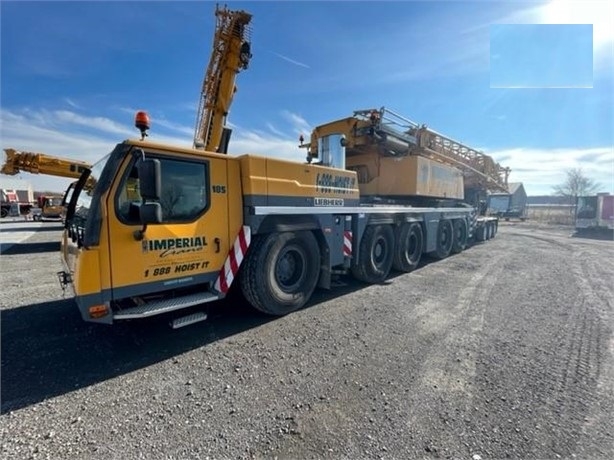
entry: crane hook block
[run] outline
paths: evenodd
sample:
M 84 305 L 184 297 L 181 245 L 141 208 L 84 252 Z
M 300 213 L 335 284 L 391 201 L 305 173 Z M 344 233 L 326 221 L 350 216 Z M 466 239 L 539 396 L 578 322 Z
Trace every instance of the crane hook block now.
M 143 111 L 138 111 L 135 116 L 135 127 L 140 130 L 141 134 L 141 141 L 148 135 L 146 131 L 150 129 L 150 120 L 147 112 Z

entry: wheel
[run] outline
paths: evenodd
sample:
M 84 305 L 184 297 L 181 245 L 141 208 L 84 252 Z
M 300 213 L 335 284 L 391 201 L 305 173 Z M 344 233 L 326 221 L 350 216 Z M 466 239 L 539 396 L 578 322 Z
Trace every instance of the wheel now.
M 453 222 L 453 241 L 451 251 L 451 253 L 459 253 L 465 249 L 467 245 L 467 227 L 466 222 L 462 219 L 455 219 Z
M 495 237 L 496 233 L 496 223 L 494 222 L 491 223 L 491 228 L 490 237 L 491 239 Z
M 441 259 L 448 257 L 451 251 L 453 243 L 453 230 L 452 221 L 445 219 L 441 219 L 438 226 L 437 233 L 436 244 L 436 248 L 433 254 L 436 258 Z
M 475 237 L 476 241 L 480 241 L 481 242 L 485 240 L 486 236 L 486 224 L 483 224 L 476 228 L 475 235 Z
M 405 272 L 410 272 L 416 268 L 421 258 L 423 247 L 423 233 L 420 223 L 413 223 L 405 223 L 397 227 L 395 233 L 395 241 L 396 247 L 393 258 L 393 268 L 398 271 Z
M 361 240 L 359 250 L 359 256 L 352 268 L 352 272 L 355 278 L 366 283 L 381 283 L 386 279 L 392 267 L 395 248 L 394 231 L 390 225 L 375 225 L 367 227 Z
M 1 208 L 0 211 L 0 216 L 1 218 L 5 218 L 8 214 L 8 210 L 5 208 Z
M 245 297 L 253 307 L 265 313 L 279 316 L 284 315 L 299 309 L 305 305 L 311 296 L 317 284 L 320 267 L 320 250 L 316 239 L 312 232 L 308 231 L 273 233 L 257 237 L 250 248 L 241 271 L 240 279 L 241 289 Z

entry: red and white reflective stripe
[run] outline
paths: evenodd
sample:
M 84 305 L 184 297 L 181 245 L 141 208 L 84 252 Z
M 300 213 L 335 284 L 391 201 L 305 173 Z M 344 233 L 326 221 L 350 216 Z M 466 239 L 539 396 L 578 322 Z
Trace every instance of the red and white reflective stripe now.
M 344 256 L 351 256 L 352 254 L 352 232 L 350 231 L 344 231 L 344 241 L 343 250 Z
M 218 292 L 227 293 L 239 269 L 243 259 L 245 257 L 251 241 L 251 229 L 247 226 L 243 226 L 236 238 L 232 248 L 230 250 L 227 258 L 222 269 L 219 274 L 214 286 Z

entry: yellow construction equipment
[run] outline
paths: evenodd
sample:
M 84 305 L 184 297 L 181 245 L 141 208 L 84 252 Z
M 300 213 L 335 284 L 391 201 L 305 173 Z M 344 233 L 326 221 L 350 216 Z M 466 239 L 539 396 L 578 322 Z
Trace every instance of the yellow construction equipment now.
M 26 172 L 34 174 L 39 174 L 56 176 L 76 179 L 80 177 L 84 170 L 88 169 L 91 166 L 85 162 L 77 160 L 63 158 L 35 152 L 20 151 L 10 148 L 4 149 L 6 156 L 5 162 L 0 170 L 1 174 L 15 175 L 21 172 Z
M 84 173 L 76 185 L 67 213 L 62 245 L 63 271 L 58 273 L 62 288 L 71 287 L 84 320 L 109 324 L 119 320 L 140 318 L 177 311 L 224 298 L 233 283 L 238 283 L 248 302 L 267 314 L 282 315 L 303 307 L 317 286 L 330 289 L 333 275 L 349 273 L 366 284 L 384 281 L 392 269 L 408 273 L 416 268 L 424 253 L 441 259 L 465 249 L 469 244 L 495 237 L 498 219 L 478 216 L 475 209 L 461 200 L 445 198 L 430 205 L 417 206 L 406 201 L 374 203 L 373 197 L 362 196 L 357 172 L 345 169 L 345 136 L 334 134 L 320 138 L 318 158 L 329 158 L 321 164 L 305 164 L 250 155 L 234 156 L 131 139 L 117 144 L 113 151 Z M 174 328 L 207 318 L 202 312 L 173 319 Z M 89 180 L 97 183 L 95 188 L 83 187 Z
M 306 164 L 251 155 L 233 156 L 226 154 L 229 131 L 223 125 L 233 95 L 235 74 L 247 65 L 250 55 L 246 32 L 251 14 L 216 9 L 217 22 L 213 53 L 202 92 L 194 148 L 189 149 L 144 140 L 150 123 L 145 112 L 137 114 L 136 124 L 142 139 L 119 142 L 109 154 L 84 172 L 75 185 L 67 211 L 61 248 L 64 270 L 57 274 L 62 288 L 71 287 L 83 320 L 104 323 L 176 312 L 224 298 L 234 283 L 253 307 L 267 314 L 284 315 L 305 306 L 316 287 L 330 288 L 336 275 L 351 274 L 364 283 L 381 283 L 393 269 L 406 273 L 415 269 L 425 253 L 441 259 L 465 249 L 470 244 L 495 237 L 498 219 L 481 215 L 463 199 L 463 177 L 499 187 L 505 180 L 493 174 L 484 156 L 457 143 L 452 146 L 434 132 L 412 124 L 414 131 L 403 134 L 391 129 L 382 119 L 391 115 L 390 111 L 364 111 L 316 129 L 308 146 L 310 160 L 318 159 L 320 164 Z M 193 312 L 172 320 L 175 328 L 207 318 L 205 312 Z
M 332 134 L 342 135 L 346 150 L 346 168 L 357 172 L 362 196 L 387 197 L 402 201 L 404 197 L 414 197 L 421 196 L 439 198 L 474 200 L 474 196 L 478 191 L 483 199 L 486 191 L 507 191 L 507 181 L 510 170 L 500 165 L 484 153 L 408 119 L 384 107 L 380 109 L 356 110 L 352 116 L 319 125 L 312 131 L 310 142 L 301 146 L 308 149 L 308 162 L 318 158 L 318 144 L 321 139 Z
M 76 179 L 80 178 L 84 172 L 92 166 L 86 162 L 35 152 L 21 151 L 10 148 L 4 149 L 6 157 L 5 161 L 0 169 L 1 174 L 14 175 L 24 172 L 40 175 L 46 175 Z M 62 217 L 76 183 L 75 180 L 66 190 L 63 197 L 56 195 L 39 196 L 36 207 L 31 207 L 29 211 L 35 220 L 47 218 Z M 91 189 L 95 184 L 93 179 L 89 179 L 84 187 Z
M 203 82 L 197 116 L 194 140 L 194 147 L 214 152 L 226 153 L 231 133 L 231 129 L 225 126 L 228 113 L 236 88 L 235 84 L 236 74 L 248 67 L 251 56 L 250 30 L 249 25 L 252 15 L 244 11 L 233 11 L 226 8 L 219 8 L 216 4 L 216 23 L 211 58 Z

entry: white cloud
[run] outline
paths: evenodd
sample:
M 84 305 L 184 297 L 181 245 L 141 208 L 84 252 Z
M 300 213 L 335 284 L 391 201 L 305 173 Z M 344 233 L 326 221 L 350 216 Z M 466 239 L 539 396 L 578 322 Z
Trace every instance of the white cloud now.
M 614 193 L 614 148 L 610 147 L 575 149 L 568 148 L 552 149 L 521 148 L 493 151 L 488 153 L 503 165 L 511 168 L 510 182 L 523 182 L 526 191 L 530 195 L 552 194 L 552 187 L 564 181 L 566 172 L 569 168 L 581 168 L 587 176 L 601 185 L 601 190 L 607 192 Z
M 72 125 L 71 120 L 75 119 L 70 115 L 47 111 L 34 112 L 30 110 L 22 111 L 18 113 L 0 109 L 1 136 L 4 148 L 13 148 L 17 150 L 38 152 L 51 155 L 93 163 L 100 159 L 111 150 L 118 139 L 108 135 L 106 130 L 94 135 L 68 129 Z M 72 180 L 68 179 L 22 173 L 21 177 L 31 182 L 36 190 L 42 190 L 63 192 Z
M 159 126 L 165 128 L 170 131 L 176 132 L 186 136 L 191 142 L 193 140 L 194 132 L 194 128 L 179 124 L 169 120 L 161 114 L 153 114 L 149 113 L 151 124 L 152 129 L 155 130 Z M 140 109 L 125 107 L 120 107 L 119 111 L 126 113 L 129 113 L 133 115 L 142 109 Z
M 275 52 L 271 53 L 282 59 L 297 66 L 303 67 L 308 69 L 311 67 L 310 66 L 301 62 L 297 61 L 285 56 Z
M 1 136 L 4 148 L 12 148 L 23 151 L 32 151 L 65 158 L 79 160 L 93 164 L 111 151 L 116 144 L 127 138 L 138 138 L 136 129 L 130 129 L 108 118 L 79 115 L 73 112 L 59 110 L 53 111 L 44 110 L 36 111 L 27 109 L 17 112 L 0 109 Z M 30 181 L 36 190 L 44 190 L 62 192 L 72 180 L 49 176 L 22 173 L 21 177 Z M 188 147 L 192 145 L 191 137 L 156 136 L 156 141 Z
M 112 150 L 115 144 L 125 139 L 138 137 L 136 130 L 125 127 L 113 120 L 100 117 L 89 117 L 66 111 L 29 110 L 15 111 L 0 109 L 1 134 L 4 148 L 39 152 L 93 163 Z M 602 185 L 603 191 L 614 192 L 614 148 L 609 147 L 581 149 L 551 149 L 521 148 L 502 150 L 483 149 L 503 165 L 511 168 L 510 182 L 523 182 L 529 195 L 552 194 L 552 187 L 564 181 L 566 169 L 581 166 L 587 175 Z M 269 121 L 265 130 L 252 130 L 234 127 L 229 149 L 232 155 L 252 154 L 305 162 L 306 150 L 298 148 L 298 139 L 286 134 L 284 129 L 279 129 Z M 168 121 L 168 125 L 184 136 L 169 136 L 152 133 L 149 140 L 191 148 L 192 138 L 187 127 Z M 64 191 L 70 180 L 46 176 L 22 175 L 38 190 Z M 284 110 L 280 115 L 290 126 L 288 133 L 302 133 L 308 136 L 311 131 L 310 124 L 300 115 Z
M 191 141 L 194 135 L 194 129 L 190 127 L 178 124 L 165 119 L 156 119 L 152 121 L 152 126 L 154 127 L 158 125 L 170 130 L 183 134 Z
M 46 111 L 34 112 L 29 110 L 18 113 L 0 109 L 1 134 L 4 148 L 13 148 L 20 150 L 36 151 L 64 157 L 78 159 L 89 162 L 94 162 L 110 150 L 109 138 L 105 137 L 104 131 L 98 135 L 66 130 L 66 124 L 71 125 L 72 116 L 64 114 L 57 115 L 59 111 L 52 112 Z
M 271 123 L 267 121 L 266 125 L 269 130 L 274 134 L 281 137 L 285 136 L 285 133 L 282 132 Z
M 301 162 L 305 162 L 306 150 L 298 148 L 298 141 L 294 141 L 286 139 L 262 135 L 255 132 L 243 132 L 233 136 L 230 141 L 229 152 L 234 155 L 249 154 L 254 154 L 264 156 Z
M 64 98 L 65 102 L 70 106 L 76 109 L 80 109 L 81 108 L 79 105 L 69 98 Z
M 0 123 L 3 148 L 13 148 L 17 150 L 37 152 L 60 157 L 84 161 L 93 164 L 110 152 L 117 143 L 129 138 L 139 138 L 136 130 L 108 118 L 87 116 L 64 110 L 42 110 L 36 111 L 29 109 L 14 111 L 0 109 Z M 281 131 L 271 134 L 267 132 L 239 129 L 235 129 L 230 142 L 230 153 L 236 155 L 249 153 L 303 162 L 306 155 L 304 150 L 298 148 L 298 141 L 291 140 L 291 136 L 284 137 Z M 183 135 L 179 136 L 162 135 L 153 131 L 148 139 L 157 142 L 186 147 L 192 147 L 192 129 L 167 120 L 157 120 L 158 124 Z M 21 177 L 31 182 L 35 190 L 63 192 L 72 180 L 50 176 L 22 173 Z M 302 117 L 285 111 L 283 116 L 295 126 L 309 126 Z M 121 109 L 133 113 L 133 109 Z
M 282 111 L 282 116 L 288 121 L 292 124 L 293 131 L 297 134 L 306 134 L 310 133 L 312 129 L 309 123 L 300 115 L 291 112 L 286 110 Z
M 63 110 L 57 110 L 46 115 L 51 122 L 60 125 L 65 125 L 63 124 L 83 126 L 95 130 L 125 136 L 130 136 L 134 135 L 134 131 L 122 124 L 116 122 L 108 118 L 100 117 L 91 117 L 80 115 L 74 112 Z

